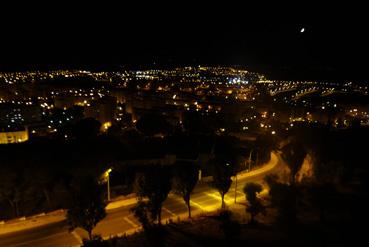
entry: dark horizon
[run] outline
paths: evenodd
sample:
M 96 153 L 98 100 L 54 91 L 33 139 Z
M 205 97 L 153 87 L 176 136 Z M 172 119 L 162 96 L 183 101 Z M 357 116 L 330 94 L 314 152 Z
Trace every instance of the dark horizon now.
M 265 74 L 273 79 L 308 80 L 367 81 L 368 77 L 366 71 L 365 60 L 368 54 L 365 16 L 359 6 L 328 6 L 308 4 L 279 6 L 266 9 L 262 6 L 243 6 L 239 4 L 219 5 L 174 6 L 170 7 L 161 5 L 149 6 L 145 4 L 134 6 L 108 6 L 103 4 L 84 8 L 65 6 L 43 10 L 6 11 L 2 17 L 0 26 L 4 35 L 0 42 L 0 71 L 32 70 L 39 69 L 43 70 L 61 68 L 79 68 L 111 70 L 125 66 L 131 67 L 146 66 L 219 65 L 242 65 L 250 70 Z
M 301 246 L 357 246 L 366 241 L 362 222 L 368 222 L 369 195 L 368 190 L 369 91 L 367 61 L 369 50 L 367 11 L 365 4 L 300 1 L 271 4 L 265 1 L 235 3 L 231 1 L 182 1 L 168 2 L 135 0 L 114 5 L 107 2 L 54 1 L 50 3 L 30 3 L 2 4 L 0 19 L 0 246 L 153 246 Z

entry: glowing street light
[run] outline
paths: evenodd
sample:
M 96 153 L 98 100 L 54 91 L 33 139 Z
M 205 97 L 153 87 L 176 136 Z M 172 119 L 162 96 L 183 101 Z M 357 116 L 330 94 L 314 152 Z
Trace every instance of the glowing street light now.
M 248 164 L 248 172 L 250 172 L 251 166 L 251 157 L 254 150 L 252 148 L 249 155 Z
M 237 178 L 237 173 L 236 171 L 235 178 L 235 186 L 234 199 L 234 203 L 236 203 L 237 193 L 237 181 L 238 183 Z M 229 166 L 231 165 L 228 163 L 226 163 L 227 168 Z
M 103 175 L 103 179 L 107 181 L 107 198 L 109 202 L 110 200 L 110 174 L 112 170 L 112 168 L 109 168 L 109 169 L 105 171 Z
M 234 199 L 234 203 L 236 203 L 237 195 L 237 181 L 238 183 L 237 178 L 237 173 L 236 171 L 235 178 L 235 188 Z

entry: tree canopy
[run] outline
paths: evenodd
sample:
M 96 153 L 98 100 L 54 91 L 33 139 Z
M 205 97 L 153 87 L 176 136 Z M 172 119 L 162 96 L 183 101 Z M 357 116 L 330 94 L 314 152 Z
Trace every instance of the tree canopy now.
M 165 201 L 171 189 L 171 170 L 166 167 L 158 165 L 154 165 L 156 166 L 147 167 L 147 169 L 137 176 L 135 184 L 136 193 L 140 201 L 145 197 L 147 197 L 148 201 L 147 205 L 153 220 L 158 222 L 158 224 L 161 224 L 161 211 L 163 202 Z
M 177 164 L 174 170 L 175 170 L 174 175 L 174 185 L 175 191 L 181 195 L 185 202 L 188 208 L 188 213 L 190 218 L 191 216 L 190 195 L 195 187 L 198 180 L 198 167 L 191 164 Z
M 251 223 L 254 223 L 254 217 L 260 213 L 265 213 L 266 211 L 261 201 L 256 195 L 262 191 L 262 187 L 260 184 L 254 183 L 247 183 L 243 189 L 244 192 L 246 196 L 246 198 L 249 204 L 247 208 L 246 207 L 246 211 L 250 213 L 251 217 Z
M 73 197 L 73 202 L 72 206 L 68 209 L 67 214 L 67 220 L 69 224 L 72 228 L 80 227 L 84 229 L 88 232 L 89 238 L 92 241 L 92 232 L 97 223 L 101 221 L 106 216 L 104 200 L 102 196 L 102 189 L 93 178 L 87 177 L 89 178 L 85 178 L 80 182 L 75 185 L 76 186 L 75 193 Z

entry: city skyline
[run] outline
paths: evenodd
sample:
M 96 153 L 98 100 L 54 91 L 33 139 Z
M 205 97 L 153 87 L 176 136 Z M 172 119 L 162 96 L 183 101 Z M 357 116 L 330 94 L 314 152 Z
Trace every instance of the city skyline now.
M 62 247 L 66 246 L 145 247 L 172 246 L 359 246 L 365 239 L 366 228 L 361 225 L 369 219 L 368 211 L 369 91 L 367 64 L 369 42 L 366 6 L 353 3 L 299 1 L 295 3 L 201 2 L 161 2 L 123 1 L 119 4 L 103 2 L 69 3 L 65 0 L 51 3 L 11 3 L 0 8 L 0 246 Z

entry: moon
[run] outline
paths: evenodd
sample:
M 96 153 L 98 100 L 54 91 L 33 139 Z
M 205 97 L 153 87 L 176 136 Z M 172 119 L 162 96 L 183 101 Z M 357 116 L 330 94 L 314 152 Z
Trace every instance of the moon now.
M 305 32 L 305 28 L 301 28 L 300 33 L 304 33 Z

